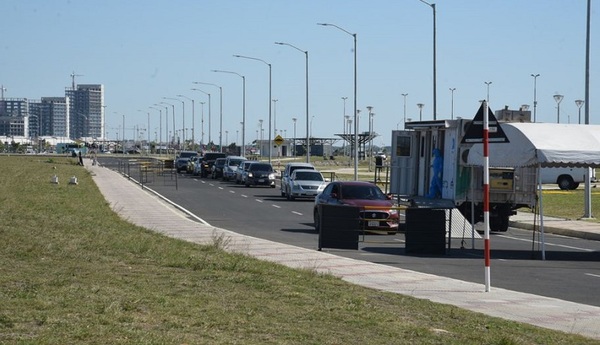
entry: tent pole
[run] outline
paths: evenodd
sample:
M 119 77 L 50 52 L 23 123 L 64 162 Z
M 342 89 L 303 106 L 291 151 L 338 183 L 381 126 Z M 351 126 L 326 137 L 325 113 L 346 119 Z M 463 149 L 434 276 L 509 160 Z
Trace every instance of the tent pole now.
M 542 182 L 541 174 L 540 172 L 541 168 L 541 164 L 538 163 L 538 180 L 539 202 L 539 206 L 540 224 L 540 228 L 541 234 L 540 236 L 542 244 L 542 260 L 545 260 L 545 240 L 543 214 L 543 203 Z

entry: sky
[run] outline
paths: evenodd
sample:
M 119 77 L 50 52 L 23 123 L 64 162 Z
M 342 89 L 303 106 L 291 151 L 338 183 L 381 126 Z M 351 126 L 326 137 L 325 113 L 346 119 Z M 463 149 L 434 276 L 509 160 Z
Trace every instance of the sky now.
M 151 141 L 159 137 L 159 111 L 148 107 L 161 102 L 174 103 L 176 128 L 188 128 L 188 140 L 194 123 L 196 141 L 209 139 L 218 144 L 222 109 L 222 143 L 241 143 L 244 111 L 246 144 L 258 138 L 259 120 L 263 119 L 264 139 L 268 138 L 269 106 L 271 110 L 273 138 L 275 129 L 284 137 L 306 137 L 307 127 L 313 137 L 332 138 L 344 132 L 345 114 L 354 119 L 354 42 L 352 34 L 356 34 L 357 107 L 360 133 L 370 130 L 367 106 L 372 107 L 373 131 L 378 134 L 374 145 L 391 145 L 391 131 L 403 128 L 404 118 L 433 120 L 433 10 L 420 0 L 306 0 L 302 1 L 274 0 L 138 0 L 126 1 L 52 0 L 2 0 L 0 4 L 0 84 L 5 88 L 4 97 L 36 99 L 53 96 L 64 96 L 64 90 L 71 85 L 73 73 L 77 84 L 103 84 L 105 88 L 106 134 L 110 140 L 119 136 L 124 116 L 126 138 L 134 137 L 134 128 L 147 128 L 149 118 Z M 488 97 L 491 109 L 517 109 L 523 104 L 534 105 L 534 88 L 537 100 L 536 118 L 538 122 L 557 122 L 558 110 L 553 95 L 561 94 L 565 96 L 560 105 L 560 123 L 577 123 L 579 115 L 575 100 L 585 98 L 585 49 L 587 0 L 445 0 L 436 2 L 436 90 L 437 120 L 455 117 L 472 118 L 479 107 L 479 101 Z M 600 94 L 597 41 L 600 37 L 599 11 L 591 5 L 590 124 L 600 124 L 600 105 L 595 101 Z M 301 51 L 309 51 L 309 107 L 307 120 L 305 54 Z M 168 106 L 170 131 L 172 129 L 172 107 Z M 204 92 L 211 94 L 210 127 L 208 97 Z M 162 130 L 164 134 L 165 112 L 162 108 Z M 237 58 L 235 54 L 262 60 Z M 222 108 L 219 101 L 219 86 L 222 91 Z M 330 23 L 336 26 L 321 26 L 316 23 Z M 420 114 L 417 103 L 425 104 Z M 220 73 L 212 70 L 223 70 L 237 73 Z M 288 43 L 299 49 L 274 42 Z M 297 118 L 295 131 L 292 118 Z M 243 87 L 245 78 L 245 108 Z

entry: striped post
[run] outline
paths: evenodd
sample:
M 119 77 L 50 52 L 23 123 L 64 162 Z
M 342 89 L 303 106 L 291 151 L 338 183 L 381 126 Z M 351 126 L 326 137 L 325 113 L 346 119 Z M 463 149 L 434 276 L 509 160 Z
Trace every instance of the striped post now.
M 488 104 L 484 99 L 483 104 L 484 110 L 483 115 L 483 205 L 484 227 L 484 250 L 485 272 L 485 291 L 490 292 L 490 243 L 489 208 L 489 153 L 488 149 L 489 143 L 489 133 Z

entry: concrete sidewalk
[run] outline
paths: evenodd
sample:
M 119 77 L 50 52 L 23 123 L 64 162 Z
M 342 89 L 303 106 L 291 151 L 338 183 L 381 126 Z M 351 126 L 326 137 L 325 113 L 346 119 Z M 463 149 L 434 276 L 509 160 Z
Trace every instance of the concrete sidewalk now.
M 300 268 L 333 275 L 352 283 L 371 288 L 430 300 L 434 302 L 448 304 L 493 316 L 593 338 L 600 339 L 600 307 L 579 304 L 561 300 L 496 288 L 492 288 L 490 292 L 485 292 L 484 284 L 477 284 L 338 256 L 325 252 L 307 249 L 242 235 L 202 223 L 192 215 L 127 179 L 118 173 L 99 166 L 93 166 L 89 163 L 85 165 L 90 171 L 96 184 L 115 212 L 132 223 L 169 236 L 200 244 L 211 244 L 217 239 L 225 239 L 228 251 L 241 253 L 294 268 Z M 521 221 L 526 224 L 527 220 L 524 215 Z

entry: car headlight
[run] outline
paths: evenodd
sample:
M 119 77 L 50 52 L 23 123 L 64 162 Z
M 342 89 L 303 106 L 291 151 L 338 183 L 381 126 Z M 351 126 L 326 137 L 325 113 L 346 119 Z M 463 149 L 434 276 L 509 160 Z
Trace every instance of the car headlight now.
M 268 178 L 271 179 L 275 179 L 275 175 L 276 174 L 272 173 L 270 174 L 269 174 Z
M 247 175 L 247 177 L 253 177 L 253 173 L 251 172 L 250 171 Z

